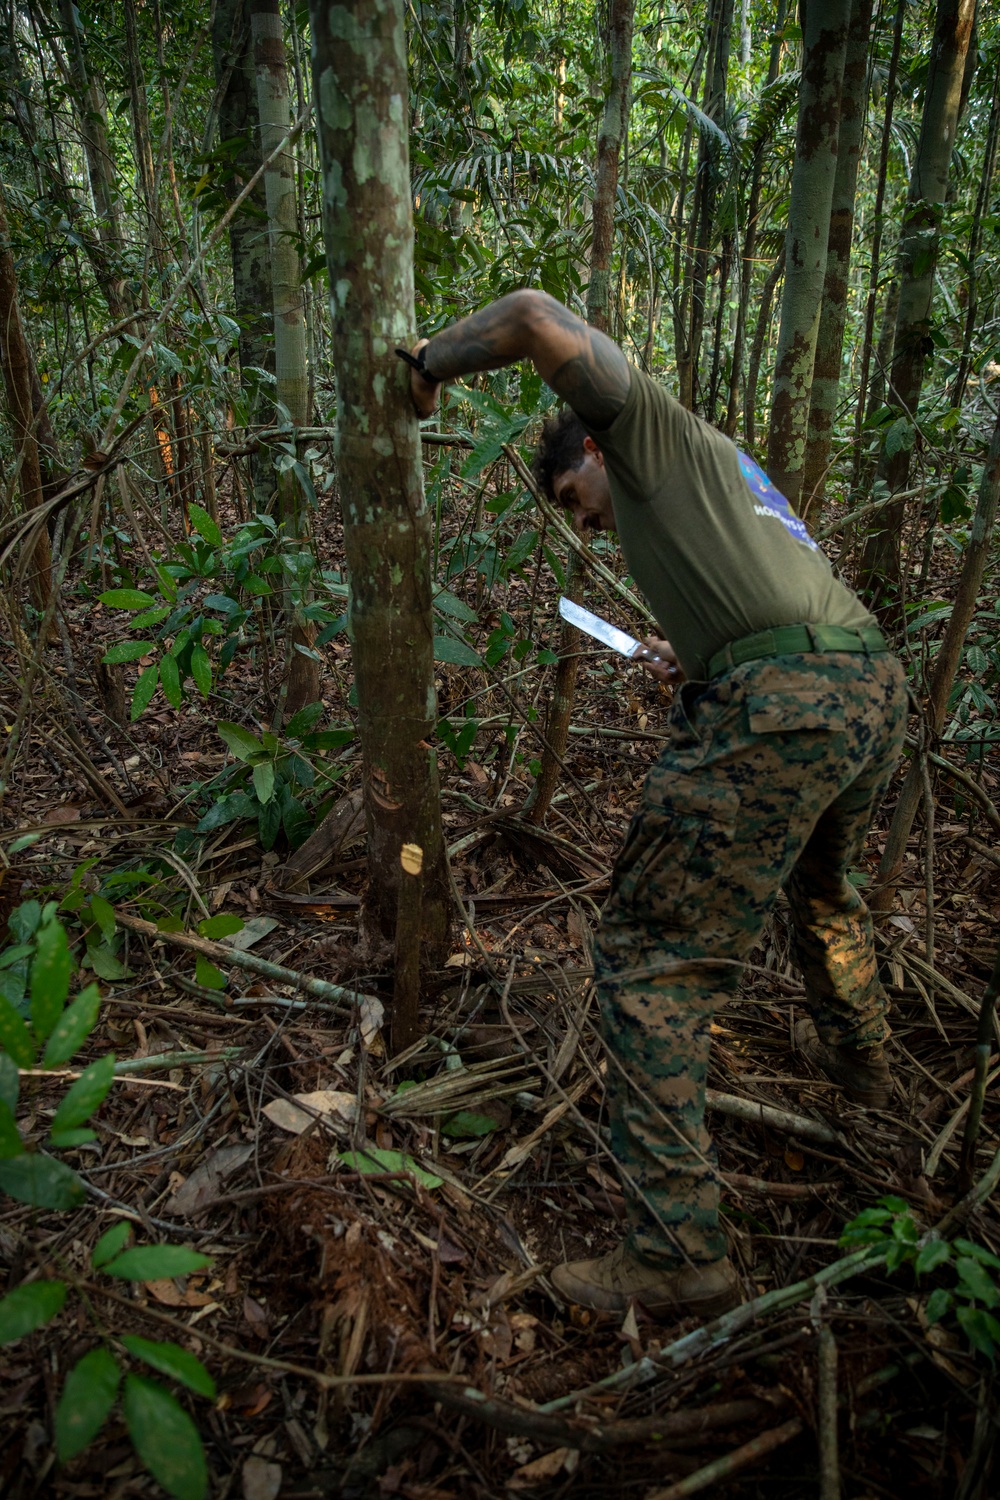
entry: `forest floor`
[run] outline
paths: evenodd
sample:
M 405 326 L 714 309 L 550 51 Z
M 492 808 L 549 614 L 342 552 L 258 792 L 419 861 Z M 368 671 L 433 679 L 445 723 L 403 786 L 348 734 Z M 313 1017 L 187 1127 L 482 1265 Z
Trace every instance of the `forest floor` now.
M 87 754 L 126 807 L 113 812 L 51 747 L 39 705 L 4 815 L 4 830 L 45 829 L 5 874 L 2 919 L 19 900 L 60 896 L 84 860 L 101 876 L 152 861 L 186 907 L 189 931 L 206 911 L 243 917 L 245 950 L 358 995 L 341 1006 L 228 965 L 225 993 L 196 984 L 193 954 L 127 930 L 86 1056 L 112 1049 L 121 1060 L 192 1051 L 210 1059 L 119 1079 L 95 1121 L 99 1140 L 67 1155 L 89 1186 L 85 1207 L 63 1214 L 2 1202 L 0 1256 L 12 1287 L 42 1269 L 80 1279 L 87 1299 L 8 1350 L 0 1371 L 0 1493 L 17 1500 L 36 1495 L 122 1497 L 161 1493 L 134 1453 L 118 1417 L 67 1467 L 55 1464 L 51 1418 L 65 1372 L 104 1329 L 178 1340 L 201 1357 L 219 1384 L 218 1401 L 187 1400 L 205 1443 L 213 1496 L 438 1500 L 506 1495 L 678 1497 L 710 1461 L 722 1466 L 707 1491 L 730 1500 L 819 1494 L 818 1353 L 826 1327 L 836 1341 L 841 1491 L 859 1500 L 904 1494 L 970 1500 L 990 1494 L 996 1413 L 991 1367 L 953 1324 L 927 1321 L 928 1278 L 872 1268 L 819 1294 L 809 1284 L 787 1303 L 660 1358 L 693 1324 L 661 1328 L 636 1308 L 626 1319 L 594 1316 L 560 1302 L 545 1274 L 557 1260 L 600 1252 L 620 1237 L 625 1200 L 603 1127 L 605 1060 L 590 974 L 590 933 L 669 698 L 636 667 L 609 672 L 599 651 L 582 658 L 564 793 L 540 831 L 517 819 L 531 780 L 502 731 L 483 729 L 465 766 L 442 754 L 443 815 L 455 876 L 476 940 L 458 922 L 449 964 L 423 977 L 425 1040 L 404 1059 L 387 1056 L 391 967 L 358 943 L 357 909 L 365 878 L 358 839 L 296 894 L 283 889 L 282 851 L 265 856 L 247 824 L 233 823 L 174 854 L 179 791 L 223 764 L 215 713 L 266 728 L 274 704 L 266 682 L 236 663 L 225 701 L 175 712 L 158 700 L 116 743 L 128 779 L 90 746 Z M 804 1002 L 780 905 L 735 997 L 716 1016 L 710 1077 L 726 1229 L 748 1300 L 797 1284 L 840 1259 L 843 1226 L 888 1193 L 905 1200 L 919 1234 L 943 1221 L 951 1206 L 980 996 L 992 965 L 999 903 L 994 834 L 974 802 L 955 810 L 953 786 L 941 780 L 934 840 L 935 948 L 930 970 L 924 941 L 927 892 L 922 845 L 915 833 L 898 904 L 878 937 L 893 1005 L 895 1101 L 884 1113 L 856 1108 L 812 1074 L 793 1043 Z M 140 1243 L 179 1242 L 213 1257 L 207 1272 L 126 1287 L 125 1302 L 89 1270 L 93 1243 L 123 1216 Z M 74 594 L 66 615 L 78 671 L 113 636 L 110 614 Z M 347 648 L 328 647 L 324 699 L 342 722 L 351 680 Z M 1000 1254 L 1000 1212 L 989 1201 L 953 1230 Z M 988 1093 L 976 1175 L 1000 1147 L 1000 1101 Z M 21 1130 L 43 1134 L 51 1086 L 38 1083 Z M 440 690 L 458 705 L 476 669 L 443 667 Z M 994 759 L 974 772 L 987 796 L 1000 801 L 1000 769 Z M 875 869 L 893 793 L 871 833 L 866 868 Z M 346 752 L 343 796 L 360 787 L 359 755 Z M 54 681 L 64 680 L 65 661 L 57 645 L 46 656 Z M 508 591 L 507 611 L 527 608 L 528 586 Z M 554 583 L 532 605 L 554 620 Z M 16 695 L 5 685 L 2 710 L 10 724 Z M 765 1125 L 758 1105 L 787 1112 Z

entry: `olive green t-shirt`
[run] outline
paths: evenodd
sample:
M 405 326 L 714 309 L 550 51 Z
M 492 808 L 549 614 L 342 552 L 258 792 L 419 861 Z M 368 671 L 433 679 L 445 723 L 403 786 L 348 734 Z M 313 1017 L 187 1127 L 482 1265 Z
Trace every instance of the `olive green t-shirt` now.
M 604 455 L 619 538 L 632 577 L 645 596 L 689 679 L 704 679 L 709 659 L 729 642 L 770 627 L 804 622 L 858 628 L 876 623 L 852 591 L 834 576 L 830 563 L 761 469 L 725 436 L 686 409 L 644 373 L 632 367 L 629 393 L 624 407 L 608 429 L 588 429 Z

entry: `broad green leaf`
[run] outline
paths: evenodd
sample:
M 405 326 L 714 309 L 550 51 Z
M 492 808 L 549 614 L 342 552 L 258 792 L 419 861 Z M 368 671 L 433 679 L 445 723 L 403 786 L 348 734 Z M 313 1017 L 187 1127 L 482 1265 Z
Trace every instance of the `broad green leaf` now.
M 196 954 L 196 983 L 207 989 L 215 990 L 224 988 L 227 982 L 225 975 L 202 954 Z
M 990 1314 L 981 1309 L 967 1306 L 956 1309 L 956 1318 L 973 1347 L 992 1361 L 997 1348 L 1000 1344 L 1000 1323 Z
M 258 828 L 261 845 L 266 852 L 272 849 L 281 826 L 281 811 L 279 801 L 273 797 L 270 802 L 259 806 Z
M 210 658 L 203 645 L 197 644 L 192 649 L 190 664 L 191 675 L 198 689 L 206 698 L 211 690 L 212 682 L 212 667 Z
M 266 580 L 255 574 L 248 574 L 242 582 L 242 586 L 249 594 L 259 597 L 271 596 L 273 590 Z
M 482 666 L 480 656 L 464 641 L 450 635 L 441 635 L 435 634 L 433 646 L 433 658 L 435 662 L 474 666 Z
M 135 661 L 148 654 L 155 649 L 155 643 L 144 640 L 138 640 L 119 643 L 109 649 L 102 658 L 102 662 L 106 664 L 120 664 Z
M 31 1019 L 37 1037 L 41 1042 L 51 1034 L 63 1010 L 68 994 L 73 963 L 65 930 L 59 921 L 50 921 L 39 929 L 36 939 L 36 952 L 31 968 L 30 990 L 31 996 Z
M 271 801 L 274 793 L 275 777 L 275 771 L 273 762 L 269 760 L 254 766 L 253 771 L 253 783 L 255 792 L 261 804 L 265 804 Z
M 217 731 L 235 757 L 242 761 L 247 761 L 250 755 L 264 750 L 261 742 L 251 733 L 240 725 L 227 721 L 219 721 L 216 726 Z
M 207 1472 L 200 1438 L 194 1423 L 172 1395 L 157 1383 L 129 1372 L 125 1377 L 124 1412 L 130 1437 L 142 1461 L 153 1475 L 175 1500 L 203 1500 L 207 1492 Z
M 951 1252 L 948 1242 L 943 1240 L 929 1240 L 920 1248 L 915 1261 L 915 1268 L 918 1275 L 923 1275 L 932 1271 L 940 1265 L 950 1260 Z
M 462 1110 L 448 1118 L 441 1126 L 441 1134 L 453 1138 L 472 1138 L 485 1136 L 497 1128 L 497 1120 L 490 1116 L 467 1110 Z
M 98 596 L 101 603 L 108 607 L 126 610 L 139 609 L 156 605 L 157 601 L 155 597 L 140 590 L 132 589 L 112 589 Z
M 80 1127 L 50 1132 L 50 1144 L 55 1148 L 62 1150 L 73 1149 L 98 1139 L 97 1133 L 93 1129 Z
M 107 1417 L 116 1398 L 122 1374 L 112 1354 L 101 1345 L 82 1357 L 67 1376 L 56 1411 L 54 1424 L 56 1449 L 60 1462 L 67 1462 L 86 1447 L 98 1433 Z
M 325 750 L 344 746 L 352 742 L 355 736 L 355 732 L 351 727 L 321 731 L 306 736 L 303 740 L 303 747 L 308 750 Z
M 144 611 L 133 619 L 130 623 L 132 629 L 144 629 L 153 627 L 162 623 L 169 615 L 171 611 L 165 606 Z
M 383 1173 L 405 1173 L 412 1176 L 428 1189 L 441 1187 L 443 1179 L 423 1169 L 412 1158 L 396 1150 L 368 1146 L 364 1151 L 347 1151 L 340 1153 L 340 1161 L 362 1174 Z
M 206 510 L 196 503 L 190 502 L 188 506 L 188 514 L 196 532 L 213 547 L 219 547 L 222 542 L 222 534 L 219 527 Z
M 106 943 L 88 949 L 87 957 L 92 968 L 99 977 L 110 982 L 122 979 L 127 973 L 126 967 Z
M 99 1269 L 122 1251 L 131 1232 L 131 1225 L 126 1219 L 111 1226 L 99 1239 L 92 1252 L 91 1262 L 93 1269 Z
M 0 1044 L 18 1067 L 30 1067 L 34 1064 L 36 1055 L 34 1042 L 25 1023 L 5 997 L 0 993 Z
M 955 1268 L 959 1279 L 958 1290 L 966 1295 L 984 1303 L 988 1307 L 994 1307 L 1000 1300 L 1000 1293 L 995 1282 L 986 1269 L 978 1260 L 967 1255 L 956 1259 Z
M 453 593 L 444 588 L 439 588 L 435 593 L 433 599 L 433 606 L 445 614 L 466 623 L 478 623 L 478 617 L 475 610 Z
M 0 1159 L 8 1159 L 20 1156 L 24 1151 L 24 1145 L 17 1128 L 13 1112 L 6 1102 L 0 1099 Z
M 15 1110 L 19 1095 L 19 1075 L 17 1065 L 11 1057 L 5 1053 L 0 1053 L 0 1102 L 4 1103 L 12 1113 Z
M 130 712 L 130 721 L 135 722 L 147 708 L 156 690 L 159 679 L 159 667 L 154 663 L 145 669 L 138 678 L 133 694 Z
M 0 1162 L 0 1190 L 18 1201 L 41 1207 L 61 1210 L 75 1207 L 84 1199 L 84 1188 L 76 1174 L 63 1163 L 39 1154 L 23 1154 L 15 1158 Z
M 172 707 L 180 709 L 183 699 L 183 695 L 178 664 L 174 656 L 167 654 L 161 660 L 159 666 L 159 678 L 165 696 Z
M 90 1117 L 103 1101 L 111 1087 L 114 1076 L 115 1054 L 108 1053 L 87 1067 L 70 1088 L 59 1104 L 52 1122 L 51 1128 L 53 1132 L 73 1129 L 83 1124 Z
M 61 1016 L 50 1036 L 44 1052 L 43 1065 L 49 1068 L 59 1067 L 76 1052 L 93 1029 L 97 1021 L 100 1004 L 100 992 L 95 984 L 89 984 L 77 997 Z
M 67 1289 L 64 1282 L 44 1280 L 21 1285 L 0 1300 L 0 1345 L 11 1343 L 49 1322 L 61 1309 L 65 1301 Z
M 104 1269 L 109 1274 L 130 1280 L 143 1281 L 180 1276 L 211 1265 L 211 1258 L 178 1245 L 155 1245 L 151 1246 L 137 1246 L 127 1250 L 105 1265 Z
M 212 917 L 199 922 L 198 927 L 199 934 L 207 939 L 217 941 L 240 932 L 244 929 L 245 924 L 243 920 L 233 913 L 220 913 Z
M 196 1393 L 211 1399 L 216 1398 L 216 1388 L 214 1380 L 200 1360 L 182 1347 L 172 1342 L 152 1341 L 136 1335 L 124 1334 L 121 1341 L 133 1356 L 143 1361 L 159 1372 L 173 1377 Z
M 954 1248 L 962 1254 L 968 1256 L 995 1270 L 1000 1270 L 1000 1258 L 982 1246 L 963 1238 L 956 1238 L 953 1242 Z
M 940 1320 L 950 1309 L 954 1300 L 952 1294 L 944 1288 L 939 1287 L 934 1290 L 928 1299 L 926 1307 L 926 1315 L 929 1322 L 934 1323 Z
M 8 848 L 8 853 L 12 855 L 18 853 L 39 841 L 45 834 L 41 831 L 36 831 L 24 835 L 12 841 Z
M 238 792 L 216 801 L 195 827 L 197 832 L 206 832 L 239 818 L 255 817 L 258 810 L 257 800 L 242 792 Z
M 106 939 L 110 939 L 115 931 L 115 915 L 114 910 L 110 903 L 103 897 L 96 895 L 91 898 L 90 903 L 91 915 Z
M 322 716 L 325 710 L 323 702 L 313 702 L 298 710 L 288 721 L 284 728 L 284 735 L 290 739 L 298 739 L 309 732 Z

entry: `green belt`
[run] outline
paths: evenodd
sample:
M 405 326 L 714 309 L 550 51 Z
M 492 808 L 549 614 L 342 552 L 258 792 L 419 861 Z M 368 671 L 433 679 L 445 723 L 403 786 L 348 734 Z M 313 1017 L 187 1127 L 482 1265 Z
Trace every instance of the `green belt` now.
M 869 654 L 885 652 L 890 649 L 880 630 L 875 626 L 852 629 L 829 625 L 804 624 L 773 628 L 755 633 L 732 642 L 713 655 L 708 664 L 707 676 L 711 679 L 741 664 L 758 659 L 817 652 L 862 652 Z

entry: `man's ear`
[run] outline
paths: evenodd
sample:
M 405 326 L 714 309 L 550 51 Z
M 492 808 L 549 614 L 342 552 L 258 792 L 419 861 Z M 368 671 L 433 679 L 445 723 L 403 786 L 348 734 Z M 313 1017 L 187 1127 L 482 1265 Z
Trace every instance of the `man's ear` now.
M 593 456 L 600 466 L 604 466 L 604 461 L 603 452 L 591 436 L 587 435 L 584 439 L 583 444 L 584 453 Z

